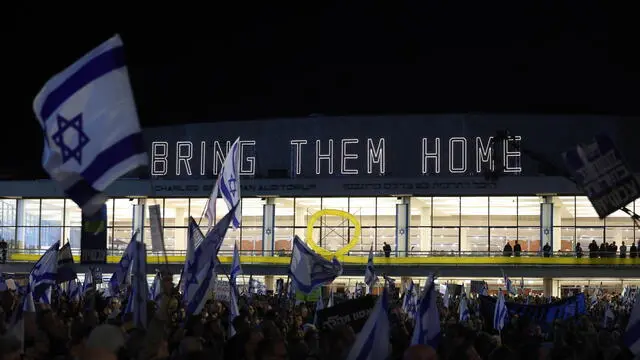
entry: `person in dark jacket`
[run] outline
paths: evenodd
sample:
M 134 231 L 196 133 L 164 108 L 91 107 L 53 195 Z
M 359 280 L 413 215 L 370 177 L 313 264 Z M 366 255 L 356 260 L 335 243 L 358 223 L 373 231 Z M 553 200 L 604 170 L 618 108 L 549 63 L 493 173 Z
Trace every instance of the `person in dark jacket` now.
M 522 249 L 521 250 L 521 246 L 518 242 L 518 240 L 515 240 L 515 243 L 513 248 L 514 256 L 519 257 L 520 257 Z
M 589 245 L 588 250 L 589 248 L 589 257 L 592 258 L 596 258 L 598 257 L 599 247 L 594 239 Z
M 630 248 L 630 258 L 636 258 L 638 253 L 638 248 L 636 246 L 635 242 L 632 242 L 632 244 Z

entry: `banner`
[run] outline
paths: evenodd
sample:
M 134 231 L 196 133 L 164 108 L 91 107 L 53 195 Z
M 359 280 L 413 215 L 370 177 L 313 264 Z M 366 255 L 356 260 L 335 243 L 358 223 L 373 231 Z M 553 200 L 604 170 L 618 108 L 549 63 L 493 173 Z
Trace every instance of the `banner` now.
M 81 264 L 106 264 L 107 252 L 107 208 L 104 204 L 97 213 L 89 216 L 82 214 L 81 251 Z
M 555 319 L 565 319 L 581 315 L 586 312 L 585 297 L 583 292 L 562 301 L 551 304 L 537 305 L 529 305 L 512 302 L 505 302 L 510 315 L 517 315 L 521 317 L 529 318 L 543 325 L 552 325 Z M 496 298 L 487 296 L 479 296 L 480 313 L 488 324 L 492 324 L 495 310 Z
M 220 280 L 216 280 L 216 283 L 214 289 L 214 299 L 216 300 L 229 302 L 231 300 L 230 295 L 230 283 L 227 281 Z
M 578 145 L 573 149 L 563 154 L 564 161 L 578 184 L 587 196 L 601 219 L 617 211 L 640 197 L 640 186 L 634 174 L 624 161 L 620 153 L 611 139 L 604 135 L 598 135 L 591 144 L 583 145 Z
M 359 298 L 342 302 L 331 307 L 318 311 L 318 325 L 319 329 L 332 329 L 340 325 L 348 325 L 357 333 L 361 330 L 368 318 L 376 302 L 376 298 L 372 296 L 368 295 Z
M 161 216 L 161 210 L 160 205 L 151 205 L 147 207 L 149 211 L 150 229 L 151 237 L 152 251 L 157 252 L 164 252 L 164 243 L 162 223 Z

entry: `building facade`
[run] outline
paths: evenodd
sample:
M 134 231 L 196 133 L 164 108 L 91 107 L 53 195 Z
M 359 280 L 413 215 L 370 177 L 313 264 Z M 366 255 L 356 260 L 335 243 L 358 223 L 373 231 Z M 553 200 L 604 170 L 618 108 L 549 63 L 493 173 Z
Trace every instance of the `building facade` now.
M 309 237 L 322 248 L 334 251 L 357 239 L 350 255 L 365 255 L 371 247 L 381 252 L 384 242 L 392 245 L 392 256 L 483 256 L 500 252 L 506 243 L 518 241 L 525 252 L 537 253 L 546 242 L 559 254 L 571 255 L 579 242 L 585 250 L 589 242 L 639 242 L 640 230 L 622 210 L 601 221 L 589 202 L 572 183 L 553 168 L 562 168 L 562 153 L 578 143 L 589 142 L 594 134 L 605 133 L 614 139 L 636 173 L 640 163 L 633 140 L 624 134 L 640 133 L 637 119 L 585 116 L 461 115 L 428 115 L 422 116 L 320 117 L 190 125 L 145 129 L 150 167 L 121 180 L 108 188 L 109 249 L 124 249 L 132 234 L 134 203 L 160 204 L 163 212 L 165 244 L 169 252 L 181 255 L 186 249 L 187 226 L 189 215 L 206 224 L 202 217 L 207 198 L 230 145 L 239 135 L 241 143 L 242 228 L 228 232 L 222 252 L 230 252 L 236 242 L 245 255 L 270 255 L 290 249 L 292 236 Z M 76 250 L 80 245 L 80 210 L 48 180 L 30 181 L 6 181 L 0 183 L 0 234 L 15 250 L 43 250 L 59 239 L 70 242 Z M 227 211 L 222 199 L 217 205 L 219 217 Z M 627 205 L 630 210 L 640 212 L 640 201 Z M 150 237 L 146 219 L 146 238 Z

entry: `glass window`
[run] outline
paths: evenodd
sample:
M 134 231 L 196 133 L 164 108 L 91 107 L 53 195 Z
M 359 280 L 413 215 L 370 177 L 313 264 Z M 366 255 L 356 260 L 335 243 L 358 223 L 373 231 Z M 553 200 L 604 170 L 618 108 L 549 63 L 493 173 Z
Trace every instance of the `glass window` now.
M 434 197 L 432 201 L 432 226 L 460 226 L 460 197 Z
M 221 256 L 232 256 L 234 246 L 237 242 L 240 246 L 241 234 L 241 229 L 233 229 L 231 226 L 227 232 L 222 245 L 219 252 Z M 226 209 L 226 203 L 225 206 Z
M 164 201 L 164 199 L 158 198 L 149 198 L 144 200 L 145 207 L 144 212 L 144 227 L 147 228 L 150 226 L 150 220 L 148 207 L 154 205 L 159 205 L 160 207 L 160 215 L 162 220 L 165 216 Z M 145 236 L 145 239 L 151 239 Z M 173 214 L 173 218 L 175 218 L 175 214 Z M 137 203 L 135 200 L 133 201 Z
M 423 252 L 429 252 L 431 249 L 431 235 L 432 231 L 431 227 L 414 227 L 409 229 L 409 233 L 410 255 L 415 256 L 427 256 L 428 254 Z
M 22 202 L 22 212 L 19 216 L 20 223 L 17 225 L 22 226 L 40 226 L 40 199 L 23 199 Z
M 241 203 L 242 219 L 241 227 L 263 227 L 263 208 L 266 201 L 260 198 L 243 198 Z
M 41 226 L 57 226 L 59 227 L 63 225 L 64 203 L 64 199 L 42 199 L 41 204 Z
M 164 227 L 181 227 L 188 228 L 189 206 L 189 198 L 165 198 L 164 201 L 164 208 L 163 221 Z M 149 205 L 149 202 L 146 204 Z
M 468 253 L 475 256 L 484 256 L 488 250 L 489 246 L 488 236 L 489 234 L 489 229 L 486 227 L 463 227 L 460 231 L 460 251 L 464 253 Z
M 557 239 L 559 235 L 561 241 L 561 251 L 575 251 L 576 241 L 576 231 L 575 227 L 568 227 L 554 227 L 554 239 Z M 587 250 L 589 244 L 584 242 L 580 242 L 583 252 Z
M 293 238 L 294 232 L 294 227 L 276 227 L 274 233 L 274 250 L 278 251 L 282 250 L 287 251 L 291 251 L 291 242 Z M 297 234 L 302 240 L 304 237 L 304 231 L 301 232 Z
M 576 240 L 584 244 L 588 244 L 595 240 L 597 244 L 601 244 L 604 239 L 604 227 L 594 227 L 590 228 L 586 227 L 582 227 L 580 228 L 576 228 Z
M 536 253 L 541 251 L 540 240 L 540 226 L 533 227 L 532 225 L 528 227 L 518 227 L 518 239 L 522 249 L 525 252 L 532 252 Z
M 488 226 L 489 222 L 489 197 L 461 197 L 460 201 L 461 213 L 461 224 L 467 226 Z
M 618 210 L 610 215 L 605 219 L 606 225 L 608 227 L 618 227 L 616 226 L 633 227 L 634 222 L 631 216 L 630 216 L 622 210 Z M 626 208 L 634 212 L 634 203 L 626 204 Z
M 81 210 L 76 203 L 71 200 L 65 200 L 64 205 L 65 205 L 64 212 L 65 226 L 81 226 L 82 214 Z M 109 215 L 109 205 L 112 205 L 112 201 L 108 200 L 106 204 L 107 206 L 107 218 Z M 108 226 L 111 226 L 111 219 L 108 217 L 107 222 Z
M 188 227 L 164 227 L 163 230 L 164 243 L 166 250 L 175 251 L 182 254 L 187 250 L 188 231 Z M 149 243 L 151 239 L 150 231 L 149 232 Z
M 492 252 L 502 252 L 504 247 L 508 242 L 512 247 L 515 245 L 515 241 L 518 240 L 518 233 L 517 228 L 507 227 L 492 227 L 489 232 L 490 238 L 490 247 Z M 524 244 L 519 241 L 522 249 Z
M 376 201 L 377 201 L 376 219 L 378 227 L 391 227 L 395 228 L 396 224 L 396 204 L 398 204 L 397 198 L 393 197 L 378 197 Z M 394 244 L 395 242 L 395 234 L 394 236 Z
M 296 227 L 301 227 L 306 228 L 309 217 L 321 209 L 321 198 L 295 198 L 295 212 L 294 214 L 295 218 L 294 222 Z M 313 226 L 320 226 L 320 221 Z
M 137 201 L 134 199 L 123 198 L 114 199 L 113 215 L 112 226 L 131 229 L 133 228 L 133 205 L 137 204 Z
M 295 202 L 294 198 L 274 198 L 275 210 L 275 227 L 294 227 L 294 207 Z
M 118 251 L 124 251 L 128 245 L 133 235 L 132 226 L 127 227 L 123 227 L 113 228 L 113 233 L 111 241 L 108 245 L 111 249 Z
M 459 227 L 438 227 L 433 229 L 432 252 L 436 256 L 440 255 L 444 256 L 451 255 L 457 255 L 459 248 Z
M 242 240 L 238 245 L 240 246 L 239 250 L 241 251 L 242 255 L 255 255 L 253 251 L 257 252 L 262 251 L 263 247 L 262 231 L 262 227 L 247 227 L 243 224 L 241 234 Z
M 39 230 L 40 218 L 40 199 L 25 199 L 18 201 L 18 213 L 17 220 L 18 224 L 17 235 L 17 244 L 18 248 L 33 249 L 38 249 L 39 245 L 40 229 Z
M 392 254 L 396 249 L 396 232 L 395 227 L 391 228 L 382 228 L 378 227 L 376 231 L 376 244 L 373 250 L 377 252 L 382 252 L 383 250 L 384 242 L 390 245 L 392 249 Z
M 16 246 L 15 241 L 15 235 L 16 227 L 13 226 L 9 227 L 3 226 L 5 227 L 0 227 L 0 239 L 4 240 L 8 243 L 8 247 L 12 248 Z
M 490 197 L 489 200 L 490 226 L 518 226 L 518 197 L 506 197 Z M 463 211 L 464 213 L 464 206 Z
M 553 221 L 555 226 L 575 226 L 576 220 L 576 200 L 575 196 L 561 196 L 559 197 L 554 197 L 553 201 L 554 203 L 554 212 L 560 211 L 560 217 L 556 217 L 554 220 L 560 219 L 561 223 L 557 225 L 557 221 Z
M 629 247 L 634 238 L 633 233 L 634 232 L 633 227 L 606 227 L 605 231 L 606 239 L 607 243 L 615 242 L 618 247 L 624 242 L 627 247 Z
M 527 226 L 540 227 L 540 215 L 541 207 L 540 205 L 541 201 L 540 197 L 536 196 L 521 197 L 522 196 L 517 198 L 518 210 L 517 212 L 518 216 L 517 225 L 522 227 L 523 226 Z
M 349 212 L 355 216 L 363 227 L 368 226 L 376 226 L 376 198 L 370 197 L 353 197 L 349 199 Z
M 368 253 L 372 246 L 373 246 L 375 252 L 376 246 L 375 248 L 376 229 L 372 227 L 367 228 L 362 228 L 361 236 L 359 244 L 353 249 L 350 255 L 355 256 L 368 256 Z
M 412 197 L 410 204 L 410 227 L 416 227 L 431 226 L 431 216 L 432 206 L 430 197 Z
M 40 249 L 47 249 L 56 242 L 61 240 L 63 227 L 61 226 L 50 226 L 46 227 L 40 227 Z
M 16 216 L 17 200 L 13 199 L 0 199 L 0 226 L 16 226 Z M 12 238 L 15 236 L 13 235 L 10 237 Z
M 586 196 L 576 196 L 576 226 L 585 226 L 589 227 L 596 226 L 604 226 L 604 220 L 599 219 L 598 215 L 593 207 L 591 203 Z
M 322 198 L 322 202 L 321 204 L 323 210 L 338 210 L 348 212 L 349 210 L 349 198 Z M 323 216 L 323 226 L 328 226 L 349 227 L 349 221 L 341 217 L 335 216 Z
M 203 221 L 206 223 L 206 218 L 204 218 L 204 210 L 207 203 L 207 198 L 191 198 L 190 201 L 189 212 L 189 216 L 193 217 L 196 223 Z

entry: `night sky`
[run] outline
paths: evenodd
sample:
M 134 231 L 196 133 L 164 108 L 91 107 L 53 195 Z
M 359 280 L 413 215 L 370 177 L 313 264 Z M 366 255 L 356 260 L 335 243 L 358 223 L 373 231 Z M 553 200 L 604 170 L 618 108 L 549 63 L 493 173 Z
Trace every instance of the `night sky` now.
M 143 127 L 173 124 L 322 114 L 488 112 L 638 114 L 638 86 L 640 78 L 636 12 L 631 9 L 598 7 L 594 2 L 531 1 L 528 7 L 510 5 L 514 2 L 495 2 L 489 7 L 483 2 L 406 2 L 396 1 L 378 5 L 333 5 L 326 1 L 322 6 L 304 2 L 291 6 L 248 2 L 234 8 L 228 5 L 180 7 L 180 3 L 170 2 L 168 6 L 145 6 L 121 8 L 105 3 L 63 8 L 50 2 L 4 5 L 1 15 L 5 126 L 0 163 L 0 174 L 23 178 L 44 177 L 40 168 L 42 137 L 31 108 L 33 98 L 47 79 L 117 32 L 125 43 L 128 66 Z

